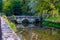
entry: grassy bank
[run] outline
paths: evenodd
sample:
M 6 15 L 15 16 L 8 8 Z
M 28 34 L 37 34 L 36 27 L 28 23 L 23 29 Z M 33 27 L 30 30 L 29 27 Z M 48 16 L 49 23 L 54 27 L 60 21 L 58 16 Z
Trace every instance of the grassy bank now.
M 10 26 L 14 31 L 15 33 L 17 30 L 15 24 L 9 20 L 8 20 L 7 16 L 3 15 L 3 17 L 8 24 L 9 26 L 10 24 Z
M 45 26 L 48 26 L 56 28 L 60 28 L 60 23 L 50 22 L 52 21 L 43 21 L 43 23 L 41 23 Z

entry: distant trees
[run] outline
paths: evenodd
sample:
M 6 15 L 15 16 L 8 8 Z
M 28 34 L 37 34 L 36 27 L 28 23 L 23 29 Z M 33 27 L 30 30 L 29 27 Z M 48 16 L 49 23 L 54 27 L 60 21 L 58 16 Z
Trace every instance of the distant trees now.
M 5 3 L 3 7 L 3 10 L 2 11 L 7 15 L 30 15 L 30 10 L 28 5 L 29 1 L 30 0 L 23 1 L 25 0 L 21 1 L 23 0 L 10 0 L 6 2 Z
M 59 6 L 60 2 L 59 0 L 9 0 L 3 4 L 3 9 L 2 10 L 5 14 L 10 15 L 14 15 L 12 14 L 17 15 L 28 15 L 41 16 L 41 14 L 50 14 L 48 15 L 53 16 L 57 15 L 57 17 L 60 12 L 60 4 Z M 1 8 L 0 7 L 0 9 L 1 9 Z
M 35 12 L 36 14 L 34 15 L 39 16 L 41 16 L 41 14 L 49 14 L 51 16 L 58 16 L 58 15 L 60 12 L 59 13 L 60 9 L 59 3 L 60 4 L 59 0 L 35 0 L 35 1 L 37 5 L 35 8 Z
M 31 15 L 31 10 L 28 5 L 30 1 L 31 0 L 23 0 L 22 12 L 23 15 Z
M 12 14 L 16 15 L 20 15 L 21 13 L 21 6 L 20 1 L 16 0 L 18 1 L 14 0 L 16 1 L 11 0 L 11 1 L 6 2 L 3 7 L 3 10 L 2 11 L 7 15 L 14 15 Z

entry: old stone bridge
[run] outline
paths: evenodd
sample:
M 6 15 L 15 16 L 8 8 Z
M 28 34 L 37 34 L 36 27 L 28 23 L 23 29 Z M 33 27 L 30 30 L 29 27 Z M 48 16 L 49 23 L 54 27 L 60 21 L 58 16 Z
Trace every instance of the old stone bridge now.
M 26 19 L 30 22 L 32 22 L 36 20 L 36 19 L 40 20 L 40 17 L 38 16 L 15 16 L 16 19 L 15 19 L 18 23 L 22 23 L 22 21 Z M 14 20 L 14 18 L 12 18 L 12 16 L 7 17 L 11 20 Z

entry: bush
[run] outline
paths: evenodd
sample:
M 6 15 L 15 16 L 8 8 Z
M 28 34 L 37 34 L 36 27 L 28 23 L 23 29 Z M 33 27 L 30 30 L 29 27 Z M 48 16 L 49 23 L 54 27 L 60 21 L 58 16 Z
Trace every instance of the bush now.
M 16 29 L 16 25 L 15 27 L 14 23 L 10 22 L 12 23 L 9 23 L 9 24 L 14 31 L 14 32 L 18 31 Z

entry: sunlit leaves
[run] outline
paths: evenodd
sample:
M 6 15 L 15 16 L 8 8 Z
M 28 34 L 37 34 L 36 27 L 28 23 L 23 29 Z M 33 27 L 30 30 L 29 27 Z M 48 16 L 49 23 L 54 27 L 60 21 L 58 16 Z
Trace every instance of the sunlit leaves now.
M 54 12 L 55 15 L 58 15 L 59 11 L 58 9 L 55 9 Z
M 11 9 L 12 3 L 10 2 L 6 2 L 6 4 L 4 4 L 3 10 L 5 13 L 7 11 L 10 12 L 12 8 Z M 10 5 L 11 5 L 11 6 L 10 7 Z M 10 9 L 9 10 L 9 8 L 10 8 Z M 4 11 L 4 10 L 5 10 L 5 11 Z
M 40 15 L 44 13 L 45 10 L 48 10 L 50 5 L 49 2 L 47 2 L 43 0 L 44 1 L 38 2 L 38 5 L 36 7 L 36 11 L 39 16 L 40 13 Z M 46 11 L 45 13 L 47 13 Z
M 37 10 L 35 10 L 39 16 L 39 14 L 48 13 L 50 15 L 54 14 L 54 15 L 59 13 L 59 9 L 58 8 L 60 8 L 60 4 L 59 6 L 60 2 L 57 1 L 60 1 L 59 0 L 41 0 L 41 2 L 38 1 L 37 5 L 35 9 Z M 57 2 L 58 2 L 57 4 L 56 1 Z M 55 2 L 56 4 L 54 4 Z M 58 11 L 56 10 L 58 9 Z M 57 7 L 57 6 L 58 6 L 59 7 Z M 48 11 L 45 11 L 46 10 Z
M 50 9 L 55 9 L 55 7 L 51 2 L 50 7 Z

